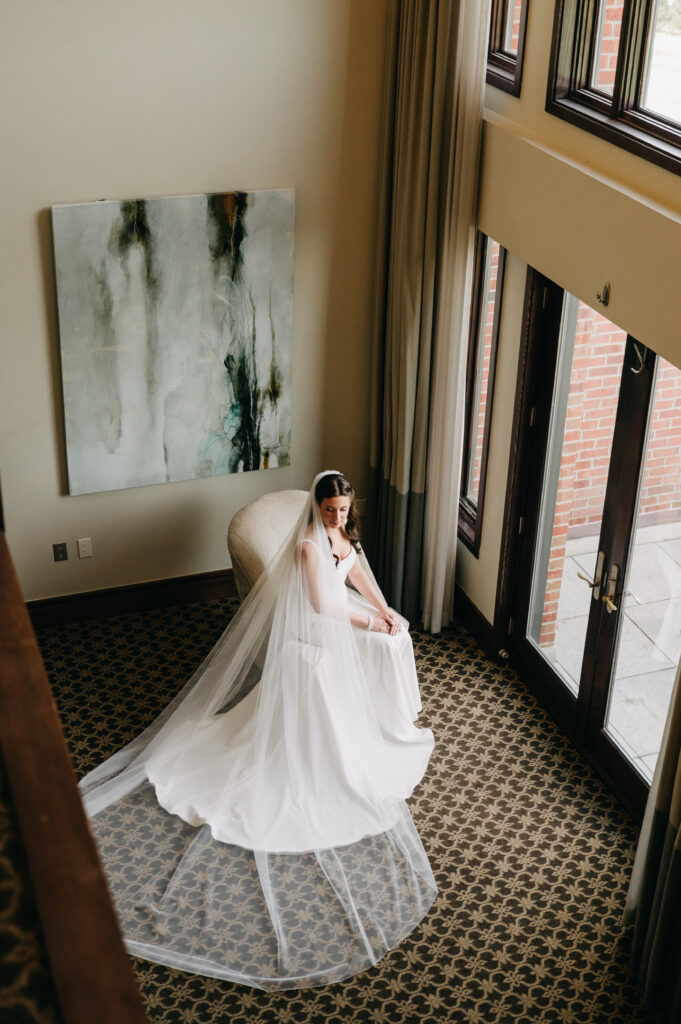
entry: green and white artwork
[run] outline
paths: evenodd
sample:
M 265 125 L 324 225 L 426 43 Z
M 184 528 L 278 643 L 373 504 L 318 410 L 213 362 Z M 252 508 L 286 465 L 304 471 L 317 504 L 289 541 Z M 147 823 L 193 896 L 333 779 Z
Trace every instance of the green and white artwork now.
M 293 317 L 294 189 L 279 189 L 128 201 L 110 201 L 53 206 L 52 214 L 64 402 L 69 493 L 76 494 L 289 465 L 290 452 Z

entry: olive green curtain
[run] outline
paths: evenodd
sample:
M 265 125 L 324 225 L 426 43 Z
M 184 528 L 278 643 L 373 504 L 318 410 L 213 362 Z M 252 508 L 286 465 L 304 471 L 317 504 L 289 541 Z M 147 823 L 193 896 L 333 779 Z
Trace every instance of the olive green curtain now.
M 462 365 L 464 374 L 485 68 L 489 0 L 403 0 L 390 5 L 385 87 L 375 313 L 372 354 L 370 459 L 372 483 L 368 512 L 368 539 L 377 576 L 390 602 L 412 621 L 422 621 L 436 633 L 448 621 L 452 610 L 463 417 Z
M 681 1022 L 681 830 L 681 662 L 677 673 L 660 753 L 648 801 L 631 880 L 624 917 L 625 924 L 634 923 L 631 960 L 643 986 L 646 1006 L 653 1011 L 664 1013 L 669 1021 Z

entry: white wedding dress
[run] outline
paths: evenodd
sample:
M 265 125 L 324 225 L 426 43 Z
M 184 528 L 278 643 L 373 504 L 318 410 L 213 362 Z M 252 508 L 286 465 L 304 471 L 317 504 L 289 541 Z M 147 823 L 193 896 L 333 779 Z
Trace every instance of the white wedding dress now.
M 406 628 L 395 636 L 360 630 L 354 632 L 382 739 L 378 748 L 358 749 L 356 723 L 344 686 L 344 680 L 321 643 L 293 638 L 284 647 L 283 656 L 292 666 L 282 666 L 282 680 L 295 673 L 298 689 L 296 732 L 307 771 L 302 778 L 291 773 L 286 745 L 277 734 L 267 763 L 266 785 L 257 777 L 255 732 L 258 692 L 255 688 L 232 710 L 198 723 L 190 719 L 177 728 L 147 762 L 146 771 L 162 807 L 194 826 L 209 824 L 214 839 L 247 848 L 277 852 L 299 852 L 345 844 L 383 831 L 395 824 L 397 814 L 393 805 L 409 796 L 424 772 L 433 746 L 433 732 L 413 726 L 421 705 L 411 639 Z M 345 580 L 357 557 L 355 549 L 338 563 L 332 576 L 336 601 L 367 615 L 377 613 L 356 591 L 351 594 Z M 257 787 L 262 802 L 257 819 L 251 814 Z M 313 637 L 318 618 L 310 605 L 310 632 Z M 364 793 L 362 780 L 369 773 L 372 792 Z M 355 767 L 358 757 L 363 761 L 360 777 Z M 255 834 L 252 828 L 256 821 L 264 826 Z M 283 715 L 283 701 L 276 713 Z
M 394 636 L 352 628 L 347 611 L 375 614 L 373 607 L 345 582 L 359 555 L 354 549 L 336 565 L 312 499 L 271 571 L 260 581 L 210 655 L 177 698 L 141 736 L 85 778 L 81 785 L 129 950 L 138 955 L 179 968 L 268 989 L 326 984 L 366 969 L 400 941 L 424 916 L 437 893 L 432 873 L 405 801 L 424 774 L 433 745 L 433 733 L 413 725 L 421 706 L 411 639 L 407 627 Z M 300 571 L 300 552 L 304 544 L 313 544 L 320 597 L 315 607 Z

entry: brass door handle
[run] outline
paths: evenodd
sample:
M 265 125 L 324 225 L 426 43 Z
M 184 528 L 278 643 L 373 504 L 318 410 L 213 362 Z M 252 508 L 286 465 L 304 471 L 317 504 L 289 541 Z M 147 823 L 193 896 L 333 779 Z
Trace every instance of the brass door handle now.
M 586 582 L 592 590 L 593 599 L 596 600 L 600 597 L 600 591 L 602 583 L 602 577 L 605 555 L 605 551 L 599 551 L 598 554 L 596 568 L 593 581 L 580 571 L 577 574 L 579 578 Z
M 602 598 L 606 605 L 606 608 L 609 614 L 618 610 L 613 600 L 615 594 L 619 572 L 619 565 L 611 565 L 608 576 L 606 591 Z

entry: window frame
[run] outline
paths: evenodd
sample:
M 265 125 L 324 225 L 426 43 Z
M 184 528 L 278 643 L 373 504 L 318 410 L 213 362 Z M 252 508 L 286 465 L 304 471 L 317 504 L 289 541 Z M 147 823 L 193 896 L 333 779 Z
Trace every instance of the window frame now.
M 472 289 L 468 339 L 464 435 L 457 537 L 479 558 L 482 527 L 493 400 L 500 320 L 503 296 L 506 250 L 499 242 L 499 252 L 495 290 L 494 314 L 490 344 L 490 354 L 485 415 L 482 438 L 482 450 L 477 501 L 467 494 L 467 483 L 472 457 L 473 419 L 476 413 L 473 399 L 475 391 L 475 374 L 479 351 L 482 318 L 486 315 L 485 273 L 489 243 L 497 241 L 476 230 Z
M 669 170 L 681 175 L 681 127 L 662 115 L 641 107 L 639 102 L 650 48 L 654 0 L 624 0 L 616 72 L 612 97 L 590 85 L 599 19 L 601 0 L 556 0 L 546 103 L 546 111 Z
M 504 28 L 509 5 L 513 0 L 491 0 L 490 28 L 488 44 L 486 82 L 515 96 L 519 96 L 521 91 L 524 59 L 527 18 L 529 0 L 522 0 L 519 25 L 518 48 L 516 55 L 508 53 L 503 47 Z

